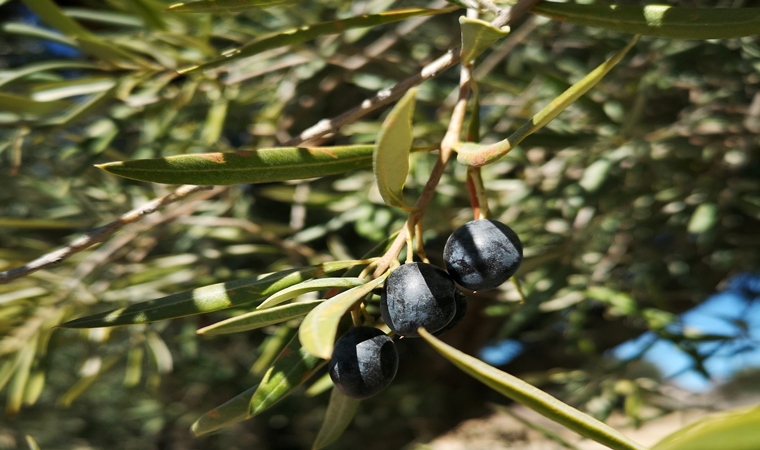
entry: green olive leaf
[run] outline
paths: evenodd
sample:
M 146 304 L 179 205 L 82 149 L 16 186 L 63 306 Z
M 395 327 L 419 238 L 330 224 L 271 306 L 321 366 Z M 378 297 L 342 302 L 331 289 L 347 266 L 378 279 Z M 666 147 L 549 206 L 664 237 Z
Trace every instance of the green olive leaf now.
M 61 324 L 62 328 L 93 328 L 147 323 L 160 320 L 171 319 L 211 312 L 259 301 L 278 291 L 319 275 L 352 267 L 357 261 L 336 261 L 298 269 L 291 269 L 272 274 L 210 285 L 152 300 L 135 304 L 127 307 L 80 318 Z
M 31 98 L 36 101 L 45 102 L 55 101 L 83 95 L 99 93 L 113 88 L 116 84 L 116 80 L 109 77 L 93 77 L 89 78 L 81 78 L 72 80 L 56 81 L 37 84 L 32 91 Z
M 333 351 L 338 325 L 342 317 L 368 294 L 382 283 L 388 275 L 388 272 L 376 279 L 337 295 L 313 309 L 304 319 L 299 329 L 298 337 L 305 350 L 311 354 L 324 359 L 330 359 Z
M 346 396 L 337 389 L 333 388 L 331 392 L 330 400 L 325 415 L 322 425 L 319 431 L 312 448 L 316 450 L 324 448 L 334 442 L 341 436 L 352 420 L 358 408 L 360 401 Z
M 398 102 L 383 121 L 377 139 L 373 154 L 373 167 L 375 179 L 381 195 L 387 205 L 408 210 L 412 209 L 403 201 L 403 189 L 409 170 L 409 154 L 411 150 L 413 141 L 413 133 L 412 122 L 415 103 L 416 89 L 410 89 Z
M 483 52 L 498 40 L 509 34 L 509 27 L 505 27 L 500 29 L 483 20 L 460 16 L 459 20 L 461 32 L 462 45 L 460 52 L 462 62 L 469 64 Z
M 143 181 L 172 184 L 223 185 L 273 182 L 317 177 L 342 173 L 352 170 L 370 167 L 374 147 L 370 145 L 354 145 L 337 147 L 294 147 L 264 148 L 248 151 L 181 155 L 162 158 L 106 163 L 96 167 L 118 176 Z
M 249 389 L 237 395 L 223 404 L 209 411 L 196 420 L 191 426 L 191 430 L 195 436 L 201 436 L 230 426 L 251 417 L 249 414 L 249 405 L 252 397 L 258 388 L 258 384 Z
M 256 308 L 261 309 L 269 308 L 299 296 L 305 293 L 334 288 L 344 288 L 344 289 L 356 287 L 364 284 L 365 280 L 358 278 L 318 278 L 320 279 L 308 280 L 278 292 L 268 298 Z
M 13 416 L 19 412 L 22 406 L 34 361 L 37 355 L 38 338 L 35 334 L 35 337 L 29 340 L 24 346 L 16 355 L 15 368 L 7 386 L 6 405 L 6 416 Z
M 508 153 L 527 137 L 543 127 L 555 118 L 571 104 L 597 84 L 610 70 L 615 67 L 635 44 L 638 40 L 638 34 L 630 41 L 628 45 L 588 74 L 556 98 L 506 139 L 490 145 L 484 145 L 470 142 L 460 144 L 457 150 L 457 161 L 461 164 L 474 167 L 480 167 L 495 162 Z
M 33 117 L 42 115 L 46 115 L 62 111 L 71 106 L 71 102 L 62 100 L 50 101 L 38 101 L 25 97 L 13 94 L 0 93 L 0 109 L 10 112 L 22 115 L 26 117 Z
M 389 11 L 377 14 L 367 14 L 338 20 L 306 25 L 300 27 L 268 34 L 257 38 L 250 43 L 241 47 L 224 52 L 220 57 L 205 63 L 180 70 L 180 74 L 196 70 L 203 70 L 210 69 L 225 65 L 246 57 L 252 56 L 267 50 L 285 46 L 299 44 L 323 35 L 338 34 L 350 29 L 372 27 L 404 20 L 418 16 L 441 14 L 451 12 L 460 8 L 459 6 L 438 9 L 426 9 L 412 8 L 403 10 Z
M 29 450 L 40 450 L 40 448 L 38 444 L 34 438 L 30 435 L 26 435 L 25 438 L 27 445 L 29 448 Z
M 290 394 L 301 385 L 320 368 L 325 364 L 324 360 L 312 355 L 301 347 L 298 339 L 294 336 L 288 345 L 283 350 L 267 372 L 251 398 L 248 411 L 250 416 L 254 416 L 269 408 Z
M 221 321 L 209 326 L 199 329 L 196 334 L 212 336 L 214 335 L 227 334 L 248 331 L 283 322 L 306 315 L 310 311 L 325 300 L 314 300 L 316 301 L 299 302 L 283 305 L 261 310 L 257 310 Z
M 296 3 L 296 0 L 204 0 L 202 1 L 196 1 L 173 4 L 166 9 L 166 12 L 181 13 L 233 13 L 279 5 L 284 5 Z
M 566 404 L 526 382 L 507 373 L 501 371 L 476 358 L 466 354 L 443 342 L 420 327 L 419 334 L 425 340 L 439 353 L 461 370 L 492 389 L 507 397 L 528 407 L 555 422 L 561 424 L 583 436 L 616 450 L 646 450 L 642 446 L 632 441 L 613 428 L 594 418 Z
M 754 406 L 746 408 L 740 408 L 713 415 L 700 420 L 669 435 L 655 445 L 651 450 L 752 450 L 760 448 L 760 407 Z
M 760 8 L 704 8 L 676 7 L 660 4 L 653 4 L 641 6 L 607 5 L 592 5 L 552 2 L 544 1 L 532 8 L 530 12 L 564 22 L 622 32 L 652 36 L 680 39 L 721 39 L 760 35 Z

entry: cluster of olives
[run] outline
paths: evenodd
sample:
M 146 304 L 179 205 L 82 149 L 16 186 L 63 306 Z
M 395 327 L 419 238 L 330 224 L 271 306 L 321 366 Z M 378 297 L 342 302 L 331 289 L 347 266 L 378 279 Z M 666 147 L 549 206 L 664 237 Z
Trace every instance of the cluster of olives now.
M 426 263 L 407 263 L 393 271 L 384 283 L 380 307 L 383 320 L 395 334 L 404 337 L 419 337 L 418 330 L 422 326 L 428 331 L 438 335 L 449 330 L 461 320 L 466 310 L 466 296 L 456 287 L 456 283 L 473 291 L 493 289 L 508 280 L 518 269 L 523 259 L 523 248 L 518 236 L 505 224 L 491 220 L 474 220 L 457 229 L 448 239 L 443 254 L 447 271 Z M 387 387 L 395 376 L 399 359 L 393 340 L 378 329 L 369 327 L 354 327 L 338 339 L 328 369 L 335 386 L 347 396 L 358 399 L 371 397 Z

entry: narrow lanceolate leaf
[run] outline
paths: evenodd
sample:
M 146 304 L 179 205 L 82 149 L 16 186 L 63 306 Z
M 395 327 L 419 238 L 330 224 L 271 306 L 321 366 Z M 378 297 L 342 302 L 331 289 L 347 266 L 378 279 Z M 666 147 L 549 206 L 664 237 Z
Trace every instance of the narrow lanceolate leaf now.
M 249 407 L 249 415 L 254 416 L 274 405 L 291 393 L 301 385 L 320 368 L 324 365 L 325 361 L 308 353 L 301 347 L 297 338 L 293 337 L 287 347 L 283 350 L 265 375 L 258 388 L 252 396 Z
M 760 8 L 702 8 L 676 7 L 660 4 L 652 4 L 643 6 L 603 5 L 585 5 L 570 3 L 544 2 L 532 8 L 531 12 L 557 20 L 585 26 L 597 27 L 617 31 L 652 36 L 682 39 L 702 39 L 735 38 L 760 34 Z
M 191 431 L 197 436 L 201 436 L 222 429 L 249 418 L 249 405 L 254 392 L 258 389 L 257 385 L 239 394 L 223 404 L 209 411 L 195 421 L 191 427 Z
M 326 301 L 307 314 L 300 326 L 298 336 L 303 348 L 311 354 L 324 359 L 331 359 L 339 321 L 344 315 L 374 289 L 384 281 L 388 273 L 365 284 L 342 293 Z
M 223 283 L 219 283 L 207 286 L 114 310 L 73 320 L 60 325 L 65 328 L 93 328 L 146 323 L 161 320 L 177 318 L 221 310 L 248 303 L 259 301 L 280 290 L 316 276 L 350 267 L 356 264 L 356 261 L 337 261 L 304 268 L 288 270 L 260 277 L 247 278 Z
M 243 58 L 252 56 L 267 50 L 284 46 L 299 44 L 324 35 L 337 34 L 350 29 L 372 27 L 404 20 L 418 16 L 448 13 L 460 8 L 456 6 L 442 9 L 421 9 L 415 8 L 403 10 L 393 11 L 370 15 L 366 14 L 345 19 L 314 24 L 268 34 L 260 37 L 245 46 L 228 51 L 218 58 L 203 64 L 180 70 L 180 74 L 199 69 L 205 70 L 225 65 Z
M 87 53 L 112 64 L 118 67 L 131 68 L 151 68 L 150 63 L 143 58 L 131 52 L 95 37 L 74 37 L 80 49 Z
M 655 445 L 651 450 L 754 450 L 760 448 L 760 407 L 755 406 L 747 408 L 741 408 L 713 415 L 698 421 L 671 434 Z
M 300 302 L 288 304 L 262 310 L 258 310 L 228 319 L 203 328 L 197 331 L 198 334 L 207 335 L 212 335 L 227 334 L 252 330 L 279 323 L 292 319 L 304 316 L 318 305 L 324 300 L 316 300 L 314 301 Z
M 468 64 L 471 62 L 498 40 L 509 34 L 509 27 L 497 28 L 488 22 L 479 19 L 469 18 L 465 16 L 460 16 L 459 20 L 461 31 L 462 46 L 460 51 L 461 59 L 464 63 Z
M 373 145 L 355 145 L 339 147 L 297 147 L 265 148 L 249 151 L 183 155 L 154 159 L 135 160 L 102 164 L 97 167 L 113 174 L 127 178 L 143 181 L 172 184 L 223 185 L 272 182 L 317 177 L 342 173 L 371 166 Z
M 40 448 L 38 444 L 35 439 L 31 436 L 26 434 L 25 438 L 27 445 L 29 448 L 29 450 L 40 450 Z
M 497 369 L 444 343 L 423 329 L 419 329 L 420 336 L 428 342 L 434 349 L 464 372 L 503 395 L 530 408 L 555 422 L 563 425 L 579 434 L 602 444 L 612 449 L 621 450 L 645 450 L 642 446 L 632 441 L 614 429 L 592 417 L 581 412 L 533 386 L 511 375 Z
M 269 308 L 309 292 L 312 292 L 327 289 L 339 288 L 348 289 L 365 284 L 365 280 L 358 278 L 318 278 L 320 279 L 309 280 L 280 291 L 272 295 L 258 306 L 257 309 L 262 309 Z
M 390 112 L 384 121 L 377 136 L 377 140 L 373 155 L 373 165 L 374 175 L 381 195 L 386 204 L 407 210 L 411 208 L 403 201 L 403 189 L 409 170 L 409 156 L 413 141 L 413 129 L 412 124 L 415 102 L 416 89 L 410 89 L 399 101 Z
M 638 40 L 636 35 L 627 46 L 595 69 L 560 95 L 505 140 L 489 145 L 483 145 L 475 143 L 462 143 L 457 150 L 457 161 L 464 165 L 478 167 L 493 163 L 508 153 L 527 137 L 543 127 L 556 117 L 576 100 L 587 92 L 600 81 L 613 68 L 618 64 Z
M 84 78 L 46 83 L 39 83 L 31 94 L 31 98 L 36 101 L 47 102 L 59 100 L 82 95 L 97 93 L 108 90 L 115 86 L 116 80 L 104 77 L 94 77 L 92 78 Z
M 51 0 L 24 0 L 25 5 L 30 9 L 47 25 L 56 29 L 67 36 L 74 37 L 94 37 L 94 35 L 85 28 L 65 14 L 61 8 L 56 3 Z
M 89 54 L 120 66 L 127 62 L 128 67 L 133 67 L 142 61 L 134 55 L 107 42 L 85 28 L 66 14 L 56 3 L 50 0 L 24 0 L 25 4 L 47 25 L 52 27 L 69 37 L 74 39 L 80 49 Z
M 13 416 L 20 411 L 24 398 L 25 391 L 27 387 L 27 383 L 30 377 L 30 373 L 36 356 L 38 341 L 36 334 L 33 339 L 28 341 L 24 347 L 17 353 L 15 371 L 8 384 L 6 404 L 6 416 Z
M 4 93 L 0 93 L 0 110 L 3 110 L 21 115 L 31 117 L 52 114 L 63 110 L 70 106 L 70 102 L 61 100 L 51 101 L 38 101 L 17 95 Z
M 324 448 L 334 442 L 341 436 L 352 420 L 358 408 L 360 401 L 346 396 L 337 389 L 332 389 L 330 400 L 326 411 L 324 420 L 316 438 L 312 448 L 316 450 Z
M 264 8 L 272 6 L 296 3 L 298 0 L 206 0 L 202 1 L 185 2 L 173 4 L 166 9 L 167 12 L 192 13 L 231 13 L 240 12 L 248 10 Z
M 62 114 L 45 120 L 42 124 L 64 127 L 84 118 L 96 113 L 103 108 L 115 97 L 116 92 L 115 88 L 93 95 L 88 99 L 79 103 L 74 107 Z

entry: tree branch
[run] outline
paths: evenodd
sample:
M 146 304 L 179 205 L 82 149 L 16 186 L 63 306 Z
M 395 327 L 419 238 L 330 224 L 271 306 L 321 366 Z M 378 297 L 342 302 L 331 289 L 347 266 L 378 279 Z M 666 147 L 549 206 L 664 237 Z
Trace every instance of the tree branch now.
M 0 284 L 6 284 L 16 279 L 61 262 L 72 255 L 104 241 L 126 225 L 140 220 L 143 216 L 154 213 L 160 209 L 187 196 L 199 191 L 212 189 L 212 186 L 205 186 L 183 185 L 171 193 L 132 210 L 126 213 L 113 222 L 93 230 L 80 237 L 67 246 L 44 255 L 20 267 L 5 271 L 0 273 Z
M 434 78 L 444 71 L 459 63 L 459 49 L 450 50 L 440 57 L 425 66 L 416 74 L 402 81 L 390 88 L 379 91 L 374 97 L 364 100 L 360 105 L 333 118 L 322 120 L 281 145 L 290 146 L 298 145 L 306 141 L 322 137 L 336 132 L 342 127 L 357 120 L 367 114 L 395 101 L 402 96 L 412 87 L 424 81 Z

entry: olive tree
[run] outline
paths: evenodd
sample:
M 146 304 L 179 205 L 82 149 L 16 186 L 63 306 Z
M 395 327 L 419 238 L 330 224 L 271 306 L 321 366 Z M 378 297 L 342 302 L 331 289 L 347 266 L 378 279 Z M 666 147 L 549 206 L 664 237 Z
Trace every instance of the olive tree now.
M 700 303 L 734 272 L 758 270 L 760 83 L 760 8 L 748 1 L 714 5 L 579 4 L 521 0 L 504 4 L 484 0 L 397 6 L 385 1 L 296 3 L 290 0 L 209 0 L 172 4 L 155 0 L 66 3 L 47 0 L 5 2 L 4 44 L 14 50 L 0 73 L 0 146 L 8 178 L 3 181 L 0 264 L 0 377 L 9 416 L 42 407 L 39 417 L 67 414 L 49 407 L 56 403 L 74 410 L 104 429 L 86 433 L 94 441 L 138 445 L 141 438 L 180 443 L 179 428 L 205 437 L 207 446 L 272 445 L 277 422 L 295 430 L 301 445 L 400 445 L 426 434 L 408 418 L 449 407 L 457 419 L 481 411 L 479 387 L 525 405 L 584 436 L 616 449 L 644 449 L 603 421 L 620 404 L 635 423 L 652 416 L 641 404 L 667 410 L 655 381 L 625 372 L 634 361 L 613 361 L 603 352 L 647 330 L 678 344 L 702 367 L 696 343 L 733 337 L 692 334 L 679 325 L 678 314 Z M 465 247 L 465 253 L 513 251 L 509 264 L 482 283 L 468 284 L 445 242 L 465 223 L 496 224 L 503 236 Z M 711 433 L 688 428 L 655 446 L 658 450 L 693 448 L 694 442 L 730 444 L 727 435 L 758 441 L 751 412 L 714 419 Z M 472 356 L 487 342 L 514 338 L 531 350 L 507 367 L 521 379 Z M 421 284 L 430 287 L 431 300 L 447 299 L 434 326 L 407 295 Z M 360 378 L 343 376 L 336 348 L 357 348 L 372 341 L 369 358 L 353 361 Z M 128 403 L 138 394 L 141 406 L 128 415 L 136 432 L 118 431 L 119 405 Z M 41 418 L 20 428 L 30 439 L 53 439 Z M 375 424 L 394 413 L 404 421 L 379 432 Z M 412 314 L 424 316 L 407 331 L 393 323 Z M 73 437 L 83 432 L 74 422 L 62 425 L 60 433 Z M 420 281 L 390 282 L 417 267 Z M 382 361 L 382 380 L 364 377 Z M 389 295 L 405 307 L 390 313 Z M 366 408 L 358 408 L 366 393 L 375 394 Z M 269 425 L 244 421 L 267 416 Z M 415 399 L 411 408 L 393 399 Z M 504 238 L 512 250 L 494 246 Z M 239 423 L 257 427 L 247 434 Z

